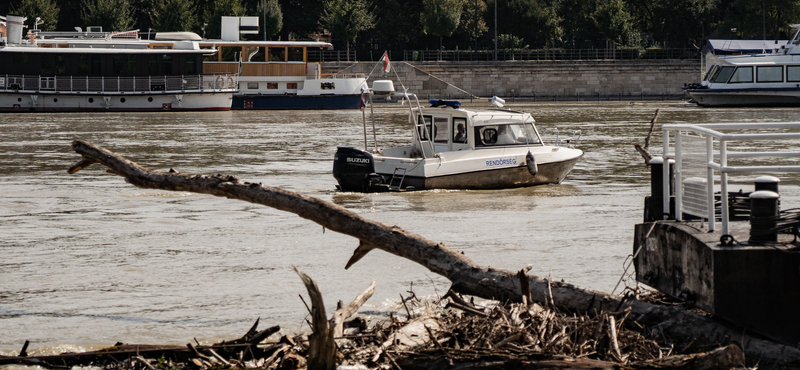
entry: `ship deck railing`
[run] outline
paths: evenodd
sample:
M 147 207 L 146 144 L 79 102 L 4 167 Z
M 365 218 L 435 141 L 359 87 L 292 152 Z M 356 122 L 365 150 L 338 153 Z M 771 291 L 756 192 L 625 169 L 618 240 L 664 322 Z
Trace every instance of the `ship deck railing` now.
M 720 194 L 728 194 L 729 174 L 754 174 L 795 173 L 800 172 L 800 165 L 796 165 L 800 156 L 800 122 L 760 123 L 692 124 L 671 124 L 662 126 L 663 138 L 663 155 L 665 165 L 670 158 L 675 161 L 674 167 L 675 219 L 680 222 L 687 209 L 703 209 L 707 215 L 695 215 L 708 219 L 708 231 L 715 231 L 715 174 L 718 174 Z M 703 139 L 705 143 L 705 153 L 701 154 L 705 162 L 705 181 L 698 185 L 693 178 L 685 185 L 683 175 L 684 155 L 688 154 L 688 148 L 684 148 L 684 140 Z M 670 209 L 670 166 L 663 165 L 663 209 Z M 729 235 L 729 222 L 730 216 L 728 202 L 722 200 L 720 216 L 723 235 Z M 694 204 L 684 207 L 685 188 L 689 188 L 690 196 L 700 196 L 706 202 L 706 206 Z M 730 143 L 738 144 L 740 149 L 747 148 L 739 151 L 729 151 L 728 147 Z M 764 147 L 777 149 L 769 151 L 759 151 Z M 735 160 L 736 165 L 729 164 L 729 160 Z M 671 151 L 671 137 L 673 146 Z
M 129 77 L 55 76 L 21 75 L 0 75 L 0 91 L 7 92 L 66 93 L 162 93 L 199 91 L 204 92 L 232 92 L 238 90 L 238 74 L 219 74 L 199 75 L 176 75 Z

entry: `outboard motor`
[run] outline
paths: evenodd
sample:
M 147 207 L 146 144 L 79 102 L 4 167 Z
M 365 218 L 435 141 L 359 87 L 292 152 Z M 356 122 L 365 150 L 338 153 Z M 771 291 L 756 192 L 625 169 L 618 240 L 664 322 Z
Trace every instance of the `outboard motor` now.
M 373 156 L 368 152 L 352 147 L 338 147 L 334 158 L 333 175 L 339 184 L 339 188 L 343 191 L 366 192 L 371 192 L 374 181 L 380 182 L 380 176 L 375 174 Z

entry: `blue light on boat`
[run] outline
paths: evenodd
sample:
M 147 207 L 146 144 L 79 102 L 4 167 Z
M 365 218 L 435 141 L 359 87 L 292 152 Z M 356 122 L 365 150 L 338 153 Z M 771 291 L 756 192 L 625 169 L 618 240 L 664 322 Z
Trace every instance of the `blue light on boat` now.
M 431 107 L 448 106 L 454 108 L 458 108 L 462 105 L 460 100 L 448 100 L 432 99 L 428 101 L 431 105 Z

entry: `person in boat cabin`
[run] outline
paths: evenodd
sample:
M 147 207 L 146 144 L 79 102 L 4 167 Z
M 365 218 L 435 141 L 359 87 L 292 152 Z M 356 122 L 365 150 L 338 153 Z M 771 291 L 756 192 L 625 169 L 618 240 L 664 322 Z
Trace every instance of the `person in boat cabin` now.
M 467 137 L 463 123 L 459 123 L 457 126 L 457 132 L 454 137 L 454 142 L 457 143 L 466 143 L 467 139 Z
M 512 137 L 510 132 L 508 130 L 508 125 L 499 125 L 498 128 L 497 138 L 496 145 L 504 145 L 515 144 L 516 140 Z

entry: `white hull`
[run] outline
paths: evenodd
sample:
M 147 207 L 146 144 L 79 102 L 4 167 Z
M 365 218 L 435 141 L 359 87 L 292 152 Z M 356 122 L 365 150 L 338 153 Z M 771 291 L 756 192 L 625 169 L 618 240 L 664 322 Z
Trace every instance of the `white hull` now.
M 725 90 L 721 89 L 715 90 L 701 89 L 691 90 L 687 90 L 687 92 L 695 103 L 701 106 L 715 107 L 734 106 L 800 106 L 800 89 L 795 88 L 791 90 L 786 89 L 762 90 Z

